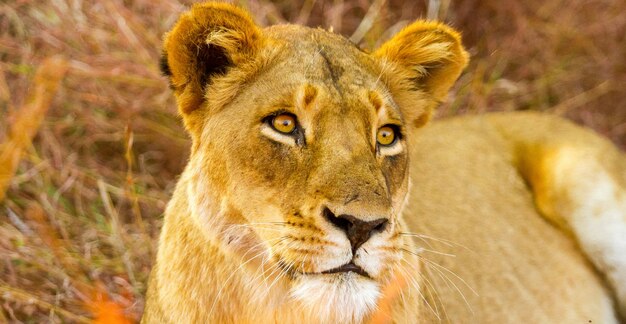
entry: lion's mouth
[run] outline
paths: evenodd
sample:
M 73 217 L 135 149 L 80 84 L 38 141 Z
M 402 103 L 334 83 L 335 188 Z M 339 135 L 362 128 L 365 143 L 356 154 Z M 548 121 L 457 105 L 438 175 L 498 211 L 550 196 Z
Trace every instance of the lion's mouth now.
M 349 272 L 353 272 L 357 274 L 365 277 L 369 279 L 372 279 L 370 275 L 362 268 L 352 262 L 352 261 L 341 266 L 331 269 L 320 272 L 304 272 L 298 271 L 292 267 L 288 267 L 284 261 L 278 260 L 278 265 L 281 269 L 293 277 L 296 275 L 308 275 L 331 274 Z
M 354 272 L 365 277 L 370 278 L 371 278 L 368 273 L 359 266 L 353 263 L 354 262 L 350 262 L 348 263 L 343 265 L 332 269 L 321 272 L 323 274 L 328 274 L 344 272 Z

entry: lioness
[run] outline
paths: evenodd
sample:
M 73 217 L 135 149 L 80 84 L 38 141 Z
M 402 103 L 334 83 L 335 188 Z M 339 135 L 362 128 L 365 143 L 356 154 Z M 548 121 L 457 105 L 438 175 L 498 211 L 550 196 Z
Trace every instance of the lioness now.
M 615 323 L 619 309 L 626 312 L 626 158 L 609 142 L 564 120 L 532 113 L 515 113 L 456 118 L 423 127 L 469 60 L 457 32 L 440 23 L 416 21 L 372 53 L 365 52 L 341 36 L 328 31 L 290 25 L 258 28 L 246 12 L 228 4 L 208 3 L 193 6 L 165 37 L 162 69 L 168 76 L 186 127 L 193 141 L 191 157 L 166 211 L 156 263 L 151 277 L 143 323 L 360 323 L 374 321 L 405 323 L 436 321 L 478 323 Z

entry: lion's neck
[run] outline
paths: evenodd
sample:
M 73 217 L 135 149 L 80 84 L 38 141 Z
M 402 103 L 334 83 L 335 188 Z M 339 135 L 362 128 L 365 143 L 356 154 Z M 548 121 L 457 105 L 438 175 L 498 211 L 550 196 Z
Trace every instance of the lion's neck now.
M 278 267 L 255 272 L 253 262 L 246 262 L 255 255 L 238 256 L 212 241 L 203 231 L 192 217 L 186 195 L 175 194 L 166 213 L 154 273 L 158 291 L 153 294 L 151 303 L 156 302 L 167 317 L 178 322 L 245 323 L 257 322 L 261 318 L 285 323 L 308 322 L 310 314 L 299 312 L 300 308 L 289 299 L 284 278 L 277 278 Z

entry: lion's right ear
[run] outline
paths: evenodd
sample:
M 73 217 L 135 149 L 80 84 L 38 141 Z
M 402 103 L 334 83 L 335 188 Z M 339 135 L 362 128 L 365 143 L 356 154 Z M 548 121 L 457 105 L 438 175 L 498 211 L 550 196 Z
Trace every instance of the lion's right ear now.
M 201 107 L 205 99 L 205 89 L 212 81 L 213 77 L 225 74 L 230 67 L 238 65 L 253 58 L 261 46 L 262 38 L 260 29 L 252 20 L 248 13 L 237 7 L 223 3 L 205 3 L 194 5 L 190 11 L 183 13 L 171 31 L 165 35 L 163 54 L 161 68 L 164 74 L 169 77 L 171 86 L 175 93 L 180 112 L 185 115 Z
M 418 91 L 426 94 L 428 104 L 421 107 L 417 105 L 414 97 L 406 106 L 405 116 L 415 121 L 415 125 L 420 126 L 428 120 L 431 112 L 444 98 L 467 64 L 469 57 L 462 44 L 460 34 L 450 27 L 438 22 L 418 20 L 405 28 L 393 37 L 374 52 L 374 56 L 378 57 L 385 63 L 391 63 L 386 73 L 399 84 L 400 92 L 407 92 Z

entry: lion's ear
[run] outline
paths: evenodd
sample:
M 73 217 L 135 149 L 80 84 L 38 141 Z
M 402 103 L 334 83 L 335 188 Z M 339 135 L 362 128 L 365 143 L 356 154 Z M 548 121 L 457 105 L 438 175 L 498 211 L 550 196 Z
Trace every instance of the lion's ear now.
M 171 31 L 165 35 L 163 54 L 161 68 L 164 74 L 169 77 L 171 86 L 175 92 L 179 108 L 183 115 L 191 112 L 200 107 L 204 101 L 205 87 L 210 84 L 213 77 L 224 74 L 230 67 L 238 65 L 252 59 L 258 51 L 261 45 L 262 37 L 260 29 L 245 11 L 232 5 L 221 3 L 195 4 L 190 11 L 183 13 Z
M 404 78 L 404 83 L 409 83 L 410 87 L 422 90 L 431 96 L 437 103 L 444 99 L 449 89 L 454 83 L 468 62 L 468 55 L 462 46 L 460 34 L 453 29 L 439 22 L 423 21 L 416 21 L 401 31 L 375 51 L 374 55 L 386 61 L 394 63 L 400 67 L 399 71 L 394 71 L 397 77 Z

